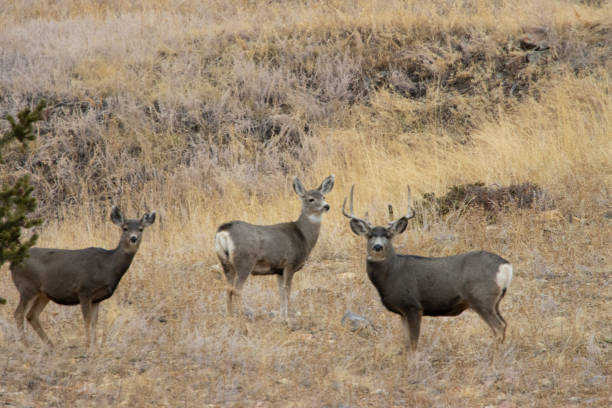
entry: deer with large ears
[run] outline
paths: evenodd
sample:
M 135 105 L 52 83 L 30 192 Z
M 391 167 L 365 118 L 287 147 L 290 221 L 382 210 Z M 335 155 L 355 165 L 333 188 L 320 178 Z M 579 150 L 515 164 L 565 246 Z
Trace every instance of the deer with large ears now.
M 344 199 L 342 214 L 349 218 L 351 230 L 357 235 L 367 237 L 367 253 L 366 270 L 369 278 L 378 291 L 383 304 L 389 311 L 400 315 L 405 337 L 405 347 L 416 351 L 419 335 L 422 316 L 456 316 L 468 308 L 473 309 L 486 323 L 501 343 L 505 337 L 506 323 L 499 311 L 499 303 L 504 296 L 511 281 L 513 269 L 511 264 L 496 254 L 483 251 L 470 252 L 447 257 L 433 258 L 396 254 L 392 244 L 393 237 L 405 231 L 408 221 L 416 215 L 410 204 L 410 190 L 408 186 L 408 213 L 384 227 L 371 225 L 369 221 L 355 216 L 353 209 L 353 197 L 354 185 L 350 192 L 350 215 L 345 209 L 347 198 Z M 392 217 L 392 206 L 389 211 Z
M 280 314 L 282 319 L 287 319 L 291 286 L 293 275 L 303 267 L 319 236 L 322 214 L 331 208 L 324 198 L 334 187 L 334 175 L 329 175 L 317 189 L 307 190 L 296 176 L 293 180 L 293 189 L 302 202 L 301 214 L 296 221 L 270 225 L 255 225 L 240 221 L 234 221 L 222 224 L 218 229 L 215 238 L 215 249 L 229 285 L 227 293 L 227 312 L 231 315 L 233 296 L 240 297 L 242 288 L 249 275 L 276 275 L 280 294 Z
M 11 264 L 12 279 L 20 294 L 20 301 L 14 315 L 23 340 L 25 343 L 24 316 L 42 340 L 52 347 L 52 343 L 40 325 L 39 316 L 50 300 L 62 305 L 80 305 L 85 322 L 86 335 L 89 346 L 94 347 L 96 339 L 95 331 L 98 315 L 99 303 L 112 296 L 119 282 L 128 269 L 140 245 L 144 228 L 154 223 L 156 213 L 146 214 L 140 219 L 125 219 L 118 207 L 113 207 L 111 214 L 111 221 L 123 230 L 117 248 L 110 250 L 94 247 L 75 250 L 40 248 L 31 248 L 27 259 L 19 265 Z

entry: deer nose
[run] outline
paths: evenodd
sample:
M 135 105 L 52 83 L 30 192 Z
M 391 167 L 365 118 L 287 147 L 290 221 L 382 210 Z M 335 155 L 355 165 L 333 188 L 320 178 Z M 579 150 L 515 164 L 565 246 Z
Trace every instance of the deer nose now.
M 131 243 L 136 243 L 138 239 L 136 236 L 131 236 L 129 240 L 130 240 Z
M 323 208 L 326 212 L 330 210 L 330 206 L 329 204 L 325 204 L 323 207 Z
M 374 251 L 378 252 L 382 251 L 383 248 L 382 245 L 378 244 L 375 244 L 373 247 Z

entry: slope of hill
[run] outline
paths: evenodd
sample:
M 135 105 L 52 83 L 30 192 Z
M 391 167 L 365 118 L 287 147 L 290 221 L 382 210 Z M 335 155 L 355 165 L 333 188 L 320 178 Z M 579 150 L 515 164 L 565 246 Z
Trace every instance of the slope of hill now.
M 334 1 L 52 0 L 36 2 L 13 2 L 0 10 L 0 117 L 45 98 L 50 104 L 48 118 L 31 150 L 12 149 L 0 165 L 0 182 L 31 172 L 46 221 L 40 232 L 41 247 L 115 246 L 119 231 L 107 220 L 111 204 L 120 204 L 130 217 L 155 209 L 161 220 L 147 232 L 140 251 L 114 296 L 100 307 L 100 350 L 93 355 L 82 348 L 83 331 L 79 309 L 49 305 L 40 320 L 59 347 L 48 352 L 33 337 L 30 349 L 19 344 L 11 313 L 18 300 L 6 267 L 0 273 L 0 287 L 9 304 L 0 307 L 0 402 L 9 406 L 267 406 L 330 407 L 430 406 L 435 407 L 609 406 L 612 364 L 610 315 L 612 256 L 609 212 L 612 208 L 612 8 L 608 1 L 418 1 L 338 0 Z M 458 205 L 446 215 L 426 210 L 395 242 L 398 252 L 437 257 L 480 248 L 498 253 L 515 264 L 516 275 L 501 308 L 509 326 L 506 343 L 495 347 L 487 327 L 471 312 L 455 318 L 425 318 L 418 356 L 400 355 L 402 336 L 399 320 L 385 311 L 365 274 L 363 241 L 353 236 L 339 210 L 351 184 L 356 183 L 356 210 L 378 223 L 386 222 L 386 205 L 405 206 L 405 184 L 410 184 L 416 200 L 446 193 L 451 186 L 478 182 L 501 189 L 524 181 L 538 186 L 552 205 L 520 208 L 510 201 L 492 217 L 481 209 Z M 236 218 L 262 224 L 294 219 L 300 210 L 289 181 L 295 173 L 310 187 L 334 172 L 337 185 L 327 198 L 333 209 L 324 218 L 321 236 L 310 260 L 294 280 L 293 307 L 298 313 L 286 325 L 272 317 L 279 304 L 275 280 L 256 276 L 248 281 L 243 298 L 256 310 L 254 320 L 224 316 L 224 280 L 217 267 L 212 238 L 219 223 Z M 347 309 L 365 316 L 376 325 L 371 332 L 356 334 L 341 326 L 340 319 Z

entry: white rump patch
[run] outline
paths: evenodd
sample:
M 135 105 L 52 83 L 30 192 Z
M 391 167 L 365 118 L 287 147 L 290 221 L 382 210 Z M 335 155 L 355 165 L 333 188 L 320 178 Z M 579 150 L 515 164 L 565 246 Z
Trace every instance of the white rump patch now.
M 226 260 L 226 261 L 230 259 L 235 247 L 232 239 L 228 231 L 219 231 L 215 236 L 215 249 L 217 254 L 220 259 Z
M 309 221 L 312 223 L 321 223 L 321 220 L 322 218 L 320 214 L 312 214 L 308 216 Z
M 500 265 L 498 271 L 496 275 L 496 282 L 499 287 L 503 290 L 508 288 L 512 279 L 513 272 L 513 268 L 510 263 Z

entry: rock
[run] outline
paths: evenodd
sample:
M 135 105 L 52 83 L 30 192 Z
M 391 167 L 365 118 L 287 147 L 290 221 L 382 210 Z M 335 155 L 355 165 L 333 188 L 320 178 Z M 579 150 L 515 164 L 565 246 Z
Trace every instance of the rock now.
M 549 379 L 545 378 L 543 380 L 542 378 L 539 382 L 540 385 L 545 388 L 550 388 L 553 386 L 553 382 Z
M 607 376 L 603 375 L 595 375 L 585 380 L 585 384 L 590 385 L 594 385 L 605 384 L 607 380 Z
M 519 39 L 519 44 L 521 49 L 526 50 L 531 50 L 540 51 L 549 50 L 550 46 L 547 40 L 547 35 L 546 30 L 534 30 L 526 34 Z
M 543 272 L 536 275 L 536 280 L 541 281 L 545 281 L 552 280 L 556 278 L 556 274 L 553 272 L 549 270 L 551 269 L 546 268 Z
M 362 316 L 356 314 L 348 310 L 344 315 L 341 321 L 342 326 L 347 327 L 352 331 L 361 331 L 366 330 L 372 328 L 371 322 L 366 318 Z
M 345 272 L 343 273 L 339 273 L 337 276 L 337 278 L 343 281 L 351 281 L 357 279 L 357 274 L 352 272 Z
M 586 275 L 592 275 L 594 271 L 593 268 L 580 264 L 576 264 L 575 266 L 576 270 Z
M 435 240 L 442 243 L 456 241 L 456 235 L 452 233 L 437 233 L 434 237 Z
M 547 56 L 548 52 L 547 50 L 542 50 L 544 51 L 535 51 L 527 55 L 527 61 L 531 63 L 539 63 L 543 58 Z
M 244 315 L 247 320 L 252 321 L 255 319 L 255 311 L 251 308 L 245 305 L 243 305 L 243 311 Z

